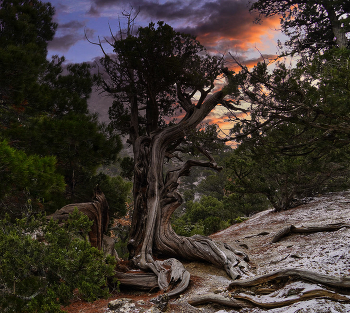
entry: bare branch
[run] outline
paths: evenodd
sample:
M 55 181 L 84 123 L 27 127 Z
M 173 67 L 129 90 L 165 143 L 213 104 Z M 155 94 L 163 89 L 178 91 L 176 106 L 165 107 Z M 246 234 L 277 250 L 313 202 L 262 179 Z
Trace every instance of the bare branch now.
M 177 88 L 177 94 L 179 101 L 179 103 L 184 110 L 189 113 L 193 111 L 195 107 L 191 101 L 190 98 L 188 98 L 183 94 L 181 90 L 181 87 L 178 83 Z
M 167 152 L 166 151 L 165 156 L 166 158 L 170 160 L 170 159 L 175 158 L 182 162 L 183 162 L 183 159 L 177 154 L 175 154 Z

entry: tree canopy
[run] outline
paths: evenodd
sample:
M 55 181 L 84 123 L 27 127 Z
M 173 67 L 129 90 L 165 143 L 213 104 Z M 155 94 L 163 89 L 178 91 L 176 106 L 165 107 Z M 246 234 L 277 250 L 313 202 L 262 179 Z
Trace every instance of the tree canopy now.
M 0 70 L 2 74 L 0 78 L 0 140 L 6 139 L 7 144 L 19 152 L 13 152 L 29 158 L 42 157 L 42 163 L 50 156 L 52 166 L 56 171 L 57 183 L 52 185 L 62 186 L 61 177 L 65 182 L 65 192 L 60 187 L 49 193 L 27 192 L 34 189 L 24 185 L 17 175 L 17 181 L 6 185 L 10 189 L 17 186 L 5 196 L 1 195 L 3 208 L 11 206 L 13 201 L 19 212 L 29 198 L 41 208 L 51 212 L 70 202 L 81 202 L 91 200 L 93 183 L 101 182 L 106 185 L 109 179 L 96 178 L 98 166 L 115 162 L 122 145 L 118 135 L 110 133 L 105 126 L 99 122 L 96 116 L 89 113 L 87 103 L 94 82 L 90 64 L 65 64 L 65 57 L 54 56 L 51 61 L 47 60 L 47 43 L 53 39 L 57 25 L 53 21 L 54 9 L 51 4 L 38 1 L 4 1 L 0 2 Z M 124 201 L 121 205 L 117 205 L 113 210 L 125 211 Z M 20 196 L 19 186 L 27 190 L 24 195 Z M 14 189 L 18 193 L 16 198 L 21 200 L 17 202 L 10 194 L 14 195 Z
M 208 55 L 201 55 L 205 50 L 193 36 L 176 32 L 168 25 L 158 21 L 157 27 L 153 22 L 147 27 L 139 28 L 135 37 L 128 32 L 124 38 L 116 39 L 111 43 L 116 53 L 112 56 L 106 55 L 100 60 L 107 74 L 107 78 L 101 81 L 102 88 L 113 95 L 115 99 L 109 113 L 112 122 L 111 126 L 122 134 L 128 134 L 130 142 L 134 142 L 137 137 L 145 134 L 149 135 L 153 132 L 171 122 L 171 116 L 175 117 L 174 112 L 178 109 L 177 113 L 193 111 L 194 107 L 190 100 L 197 92 L 201 94 L 196 105 L 199 108 L 206 97 L 214 87 L 214 81 L 220 72 L 221 59 Z
M 36 88 L 36 82 L 39 75 L 45 68 L 46 63 L 47 47 L 48 41 L 52 40 L 56 30 L 57 24 L 53 22 L 54 9 L 50 3 L 43 3 L 39 1 L 2 0 L 0 6 L 0 71 L 2 74 L 0 78 L 0 108 L 11 109 L 12 105 L 21 106 L 25 105 L 28 98 L 28 93 L 33 92 L 33 88 Z
M 92 223 L 87 216 L 82 216 L 75 210 L 64 227 L 51 220 L 47 223 L 45 215 L 70 202 L 86 202 L 91 200 L 93 189 L 97 184 L 104 188 L 110 201 L 110 213 L 112 218 L 126 211 L 125 203 L 130 186 L 119 177 L 110 177 L 97 171 L 99 166 L 113 163 L 122 146 L 119 136 L 108 131 L 106 126 L 99 122 L 97 116 L 89 113 L 87 103 L 94 82 L 90 64 L 66 64 L 64 57 L 54 56 L 51 61 L 47 60 L 47 44 L 53 38 L 57 25 L 53 22 L 54 10 L 51 4 L 35 0 L 13 1 L 0 1 L 0 211 L 0 307 L 2 312 L 61 312 L 61 307 L 72 299 L 76 290 L 88 301 L 108 295 L 107 278 L 114 274 L 115 259 L 92 247 L 86 237 Z
M 341 1 L 258 1 L 252 5 L 252 9 L 259 10 L 261 16 L 282 15 L 281 23 L 282 29 L 290 38 L 284 45 L 295 55 L 296 66 L 288 67 L 282 59 L 270 66 L 267 62 L 261 62 L 251 70 L 243 66 L 240 73 L 235 76 L 240 86 L 240 96 L 235 99 L 244 113 L 243 118 L 234 112 L 232 116 L 236 123 L 231 132 L 234 138 L 241 144 L 230 161 L 231 177 L 235 184 L 230 183 L 232 190 L 251 193 L 259 192 L 267 197 L 277 210 L 285 209 L 298 203 L 297 199 L 334 188 L 346 188 L 349 183 L 346 178 L 348 170 L 349 121 L 349 53 L 347 36 L 348 30 L 349 8 L 347 2 Z
M 135 34 L 131 33 L 133 20 L 132 16 L 128 15 L 128 28 L 125 34 L 121 29 L 110 44 L 114 50 L 114 54 L 109 55 L 105 53 L 100 62 L 105 71 L 100 77 L 100 85 L 103 90 L 113 96 L 114 101 L 110 110 L 111 128 L 122 134 L 128 135 L 128 142 L 132 145 L 134 157 L 134 169 L 133 190 L 134 206 L 130 236 L 128 244 L 130 263 L 142 269 L 151 269 L 158 277 L 159 287 L 163 290 L 176 286 L 168 295 L 174 295 L 184 290 L 189 284 L 189 274 L 176 259 L 160 260 L 154 258 L 154 254 L 193 259 L 205 260 L 224 267 L 231 277 L 238 277 L 246 270 L 243 259 L 222 246 L 216 249 L 209 238 L 181 237 L 174 232 L 170 224 L 170 216 L 182 202 L 182 197 L 176 190 L 179 184 L 179 178 L 190 174 L 191 169 L 196 166 L 210 168 L 218 171 L 222 170 L 203 144 L 210 141 L 195 130 L 218 103 L 228 105 L 224 97 L 236 91 L 232 73 L 227 68 L 223 68 L 223 59 L 207 53 L 204 48 L 193 36 L 177 32 L 170 26 L 162 22 L 139 28 Z M 183 158 L 184 153 L 192 155 L 192 151 L 204 155 L 207 161 Z M 224 76 L 228 79 L 227 84 L 224 88 L 215 90 L 215 80 Z M 170 160 L 178 160 L 171 168 L 164 165 Z M 176 281 L 171 281 L 172 272 L 176 275 Z M 103 44 L 97 43 L 103 51 Z M 169 272 L 168 276 L 164 277 L 164 272 Z
M 307 53 L 311 55 L 320 51 L 336 46 L 343 48 L 348 46 L 349 39 L 346 37 L 346 33 L 350 32 L 350 6 L 347 0 L 324 0 L 320 1 L 300 0 L 266 0 L 268 1 L 260 0 L 251 5 L 251 10 L 257 10 L 261 16 L 267 17 L 277 15 L 281 15 L 281 23 L 282 31 L 289 37 L 286 43 L 286 45 L 292 54 L 297 53 Z

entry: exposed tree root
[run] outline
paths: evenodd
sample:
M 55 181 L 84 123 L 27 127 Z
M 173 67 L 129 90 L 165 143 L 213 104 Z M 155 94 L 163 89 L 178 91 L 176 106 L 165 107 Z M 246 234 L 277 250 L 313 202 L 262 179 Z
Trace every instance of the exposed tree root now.
M 317 232 L 334 231 L 338 230 L 344 227 L 349 228 L 350 228 L 350 224 L 342 223 L 338 223 L 334 224 L 331 224 L 319 226 L 318 225 L 314 226 L 310 226 L 304 227 L 305 226 L 297 227 L 293 225 L 289 225 L 283 228 L 278 232 L 276 234 L 272 239 L 271 243 L 275 243 L 279 241 L 284 237 L 288 236 L 292 233 L 312 233 Z
M 160 255 L 175 256 L 175 255 L 183 259 L 205 261 L 225 269 L 227 273 L 232 279 L 236 279 L 249 276 L 248 256 L 244 253 L 236 250 L 226 244 L 220 242 L 216 242 L 207 237 L 197 235 L 190 237 L 185 237 L 179 236 L 173 231 L 169 224 L 169 231 L 173 232 L 170 237 L 166 231 L 156 239 L 155 249 Z M 188 287 L 190 280 L 190 274 L 184 267 L 181 262 L 173 258 L 162 260 L 156 260 L 152 257 L 148 256 L 147 266 L 143 266 L 144 270 L 150 270 L 154 273 L 145 273 L 141 274 L 136 272 L 121 273 L 117 273 L 116 277 L 122 285 L 126 285 L 140 289 L 153 289 L 157 286 L 171 297 L 181 293 Z M 134 257 L 133 262 L 137 268 L 142 268 L 136 257 Z
M 153 262 L 161 270 L 158 270 L 158 284 L 159 288 L 167 293 L 169 297 L 177 295 L 181 293 L 188 287 L 190 280 L 190 274 L 184 267 L 181 262 L 173 258 L 162 261 L 157 260 Z
M 123 272 L 119 270 L 129 270 L 125 265 L 118 267 L 115 276 L 122 285 L 141 290 L 153 290 L 159 288 L 168 294 L 168 296 L 173 296 L 178 294 L 185 290 L 188 287 L 190 279 L 190 275 L 183 266 L 182 263 L 174 259 L 168 259 L 163 261 L 159 260 L 153 260 L 153 264 L 149 264 L 149 268 L 156 267 L 153 272 L 146 272 L 138 270 Z
M 221 268 L 224 268 L 228 275 L 233 279 L 237 279 L 245 276 L 249 276 L 249 266 L 247 262 L 249 260 L 247 255 L 240 251 L 234 249 L 228 245 L 220 242 L 216 242 L 207 237 L 198 235 L 190 237 L 182 237 L 175 234 L 170 237 L 172 240 L 163 241 L 158 243 L 157 248 L 161 247 L 162 254 L 176 255 L 184 259 L 203 261 L 211 263 Z
M 210 294 L 199 295 L 193 296 L 188 302 L 189 304 L 194 306 L 204 304 L 210 303 L 214 303 L 225 306 L 235 308 L 247 308 L 258 307 L 268 309 L 276 308 L 290 305 L 295 303 L 312 299 L 317 298 L 322 298 L 329 299 L 334 301 L 343 302 L 350 302 L 350 300 L 348 297 L 326 290 L 319 289 L 321 290 L 311 290 L 301 294 L 300 296 L 292 299 L 288 299 L 280 301 L 268 302 L 264 302 L 258 301 L 249 296 L 245 295 L 234 295 L 231 297 L 227 297 L 220 295 L 209 293 Z
M 155 288 L 158 288 L 158 279 L 156 275 L 154 273 L 150 272 L 150 273 L 137 272 L 131 273 L 133 272 L 126 273 L 120 272 L 116 272 L 115 278 L 116 277 L 117 278 L 121 285 L 123 285 L 142 290 L 151 290 Z
M 336 277 L 319 274 L 304 270 L 296 269 L 286 269 L 277 271 L 269 274 L 244 280 L 238 280 L 231 283 L 227 289 L 231 291 L 238 288 L 240 290 L 235 290 L 239 294 L 233 294 L 229 297 L 215 294 L 207 294 L 194 296 L 187 302 L 192 305 L 197 305 L 209 303 L 214 303 L 235 308 L 243 308 L 258 307 L 266 309 L 276 308 L 291 305 L 291 304 L 316 298 L 323 298 L 340 302 L 350 302 L 350 297 L 336 292 L 318 288 L 313 290 L 309 290 L 302 292 L 303 288 L 297 291 L 300 295 L 292 294 L 296 296 L 278 301 L 268 302 L 256 297 L 245 294 L 241 288 L 248 289 L 259 295 L 269 294 L 282 288 L 289 280 L 304 280 L 311 281 L 315 283 L 333 287 L 342 291 L 350 288 L 350 278 L 346 277 Z M 258 287 L 252 289 L 250 287 Z
M 317 298 L 324 298 L 329 299 L 334 301 L 345 302 L 350 302 L 350 300 L 348 297 L 326 290 L 311 290 L 301 294 L 300 296 L 292 299 L 287 299 L 282 301 L 270 302 L 260 302 L 248 296 L 244 295 L 233 295 L 234 299 L 240 300 L 244 300 L 248 301 L 256 306 L 263 308 L 269 309 L 281 307 L 290 305 L 295 303 L 312 299 Z
M 338 277 L 325 275 L 313 272 L 307 270 L 297 269 L 282 269 L 271 273 L 256 277 L 244 280 L 240 280 L 232 282 L 229 286 L 229 291 L 235 287 L 249 287 L 254 286 L 265 283 L 278 278 L 287 278 L 294 277 L 294 278 L 313 282 L 323 284 L 323 285 L 338 288 L 350 288 L 350 277 Z

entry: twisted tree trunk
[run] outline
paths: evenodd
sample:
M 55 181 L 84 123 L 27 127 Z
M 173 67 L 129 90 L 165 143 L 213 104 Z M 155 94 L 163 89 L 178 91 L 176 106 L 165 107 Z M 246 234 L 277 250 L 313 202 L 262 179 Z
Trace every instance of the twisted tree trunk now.
M 193 166 L 211 167 L 217 171 L 221 170 L 209 154 L 202 150 L 208 158 L 208 162 L 195 161 L 189 160 L 181 167 L 163 174 L 163 164 L 168 147 L 185 136 L 188 131 L 195 128 L 225 95 L 222 91 L 218 91 L 199 107 L 194 107 L 181 122 L 176 125 L 165 128 L 161 131 L 152 133 L 149 137 L 145 136 L 137 138 L 134 145 L 135 164 L 134 183 L 134 209 L 128 247 L 130 252 L 129 256 L 133 264 L 140 269 L 153 271 L 157 275 L 159 288 L 168 292 L 170 296 L 180 293 L 188 286 L 190 276 L 180 262 L 173 258 L 162 261 L 155 259 L 154 252 L 159 256 L 165 256 L 178 257 L 189 260 L 200 260 L 207 261 L 224 268 L 229 275 L 234 279 L 241 277 L 244 273 L 248 273 L 247 256 L 222 243 L 217 243 L 204 236 L 193 236 L 189 238 L 178 236 L 173 230 L 170 223 L 170 218 L 175 209 L 181 204 L 182 198 L 176 191 L 178 180 L 181 176 L 188 175 Z

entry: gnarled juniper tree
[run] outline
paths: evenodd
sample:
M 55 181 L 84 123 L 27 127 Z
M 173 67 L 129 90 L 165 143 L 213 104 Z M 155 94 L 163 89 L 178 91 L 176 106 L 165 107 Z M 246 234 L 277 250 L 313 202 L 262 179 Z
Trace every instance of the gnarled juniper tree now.
M 244 255 L 228 246 L 201 236 L 183 237 L 176 234 L 171 227 L 169 218 L 182 201 L 180 194 L 176 192 L 181 176 L 188 175 L 193 166 L 208 167 L 218 171 L 221 169 L 203 146 L 197 147 L 208 159 L 208 161 L 188 160 L 176 168 L 166 171 L 164 165 L 167 160 L 176 158 L 181 162 L 180 152 L 192 143 L 188 136 L 218 104 L 229 105 L 223 98 L 235 91 L 235 84 L 231 73 L 222 67 L 222 59 L 209 55 L 193 36 L 177 32 L 168 25 L 160 22 L 156 25 L 152 23 L 147 27 L 139 28 L 136 34 L 132 34 L 133 19 L 129 16 L 129 23 L 126 35 L 121 32 L 110 44 L 114 50 L 113 56 L 104 52 L 104 57 L 100 60 L 105 72 L 100 81 L 100 86 L 115 99 L 109 111 L 112 127 L 121 134 L 128 135 L 128 142 L 132 145 L 134 157 L 134 183 L 133 188 L 134 208 L 129 243 L 130 261 L 139 268 L 153 271 L 158 277 L 158 285 L 163 291 L 178 285 L 168 293 L 172 295 L 180 292 L 188 286 L 189 274 L 175 258 L 159 261 L 154 254 L 193 260 L 205 260 L 224 268 L 232 278 L 239 278 L 247 269 Z M 214 81 L 222 74 L 226 76 L 228 83 L 224 88 L 215 91 Z M 97 43 L 103 49 L 102 43 Z

